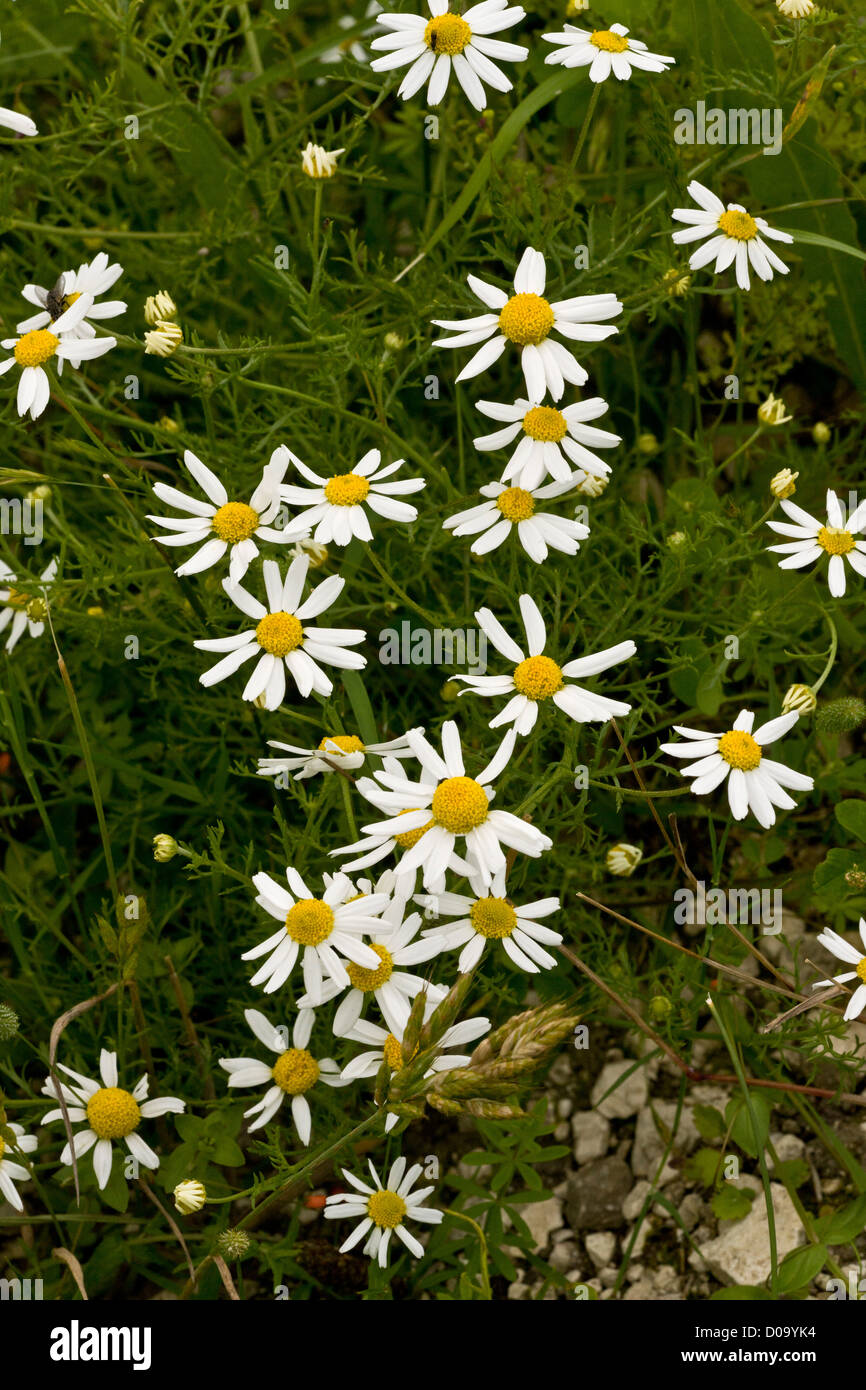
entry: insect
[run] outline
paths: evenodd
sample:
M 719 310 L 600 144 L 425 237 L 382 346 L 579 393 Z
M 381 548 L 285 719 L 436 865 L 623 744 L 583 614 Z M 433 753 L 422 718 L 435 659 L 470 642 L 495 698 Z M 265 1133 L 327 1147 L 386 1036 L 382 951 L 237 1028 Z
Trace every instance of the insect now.
M 437 48 L 437 34 L 434 30 L 430 35 L 429 41 L 429 45 L 432 52 L 435 53 Z
M 44 306 L 54 321 L 60 317 L 64 311 L 65 303 L 65 276 L 62 272 L 52 288 L 46 292 Z

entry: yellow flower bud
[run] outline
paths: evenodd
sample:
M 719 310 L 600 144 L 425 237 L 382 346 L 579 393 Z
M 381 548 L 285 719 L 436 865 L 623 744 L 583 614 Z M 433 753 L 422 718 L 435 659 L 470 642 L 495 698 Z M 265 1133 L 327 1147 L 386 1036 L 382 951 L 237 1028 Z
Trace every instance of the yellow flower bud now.
M 172 836 L 165 834 L 158 834 L 153 837 L 153 851 L 155 861 L 161 863 L 169 862 L 180 851 L 177 842 Z
M 643 858 L 642 848 L 621 842 L 612 846 L 606 853 L 605 864 L 608 872 L 616 876 L 631 876 Z
M 785 412 L 785 406 L 783 400 L 777 398 L 771 393 L 758 409 L 757 413 L 759 421 L 765 426 L 776 427 L 789 422 L 793 417 Z
M 824 444 L 829 442 L 832 433 L 830 428 L 824 421 L 819 421 L 814 426 L 812 430 L 812 438 L 816 444 Z
M 144 317 L 147 324 L 155 325 L 161 321 L 169 321 L 175 319 L 177 314 L 177 307 L 170 294 L 164 290 L 160 290 L 154 295 L 148 297 L 145 302 Z
M 154 330 L 144 334 L 145 354 L 165 357 L 172 355 L 183 341 L 183 332 L 179 325 L 166 320 L 159 320 Z
M 817 705 L 817 699 L 813 689 L 803 684 L 793 684 L 788 688 L 782 703 L 782 713 L 796 712 L 801 716 L 813 712 Z
M 315 179 L 327 179 L 333 177 L 337 169 L 338 157 L 346 151 L 342 149 L 329 152 L 322 147 L 309 142 L 301 154 L 302 171 L 309 177 Z

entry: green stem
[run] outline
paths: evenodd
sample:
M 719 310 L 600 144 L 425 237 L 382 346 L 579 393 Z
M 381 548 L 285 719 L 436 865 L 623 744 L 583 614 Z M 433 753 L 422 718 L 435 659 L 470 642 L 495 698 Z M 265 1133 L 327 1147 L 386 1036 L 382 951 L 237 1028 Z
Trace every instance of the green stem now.
M 595 83 L 592 94 L 575 146 L 569 166 L 569 177 L 576 171 L 579 159 L 583 149 L 601 92 L 601 83 Z

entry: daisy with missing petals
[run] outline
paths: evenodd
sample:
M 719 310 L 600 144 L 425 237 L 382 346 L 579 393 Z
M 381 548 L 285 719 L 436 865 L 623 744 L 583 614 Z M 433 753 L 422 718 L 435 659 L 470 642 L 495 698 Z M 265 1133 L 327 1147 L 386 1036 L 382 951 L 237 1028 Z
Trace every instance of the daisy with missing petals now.
M 11 109 L 0 107 L 0 127 L 11 130 L 17 134 L 28 136 L 34 136 L 38 134 L 38 129 L 32 118 Z
M 366 639 L 365 631 L 357 629 L 307 627 L 306 621 L 317 616 L 333 605 L 343 588 L 346 580 L 332 575 L 315 587 L 302 604 L 301 597 L 310 561 L 303 555 L 292 562 L 283 583 L 278 563 L 267 559 L 262 566 L 268 604 L 267 608 L 240 584 L 233 586 L 228 578 L 223 581 L 223 588 L 236 607 L 256 623 L 256 627 L 226 638 L 196 640 L 193 645 L 201 651 L 228 653 L 200 677 L 200 684 L 210 686 L 230 675 L 255 655 L 259 658 L 241 697 L 252 702 L 264 692 L 266 710 L 278 709 L 285 695 L 287 670 L 304 699 L 314 690 L 325 697 L 331 694 L 334 686 L 317 663 L 321 662 L 343 669 L 363 670 L 367 658 L 346 649 Z
M 480 488 L 479 492 L 490 500 L 459 512 L 443 522 L 443 529 L 451 529 L 456 537 L 478 535 L 470 548 L 473 553 L 480 555 L 490 552 L 507 540 L 515 527 L 520 544 L 528 556 L 538 564 L 547 558 L 549 547 L 570 555 L 577 554 L 580 542 L 590 536 L 589 528 L 582 523 L 547 512 L 536 510 L 536 503 L 557 497 L 574 489 L 574 481 L 556 482 L 530 490 L 520 487 L 508 486 L 503 482 L 492 482 Z
M 233 587 L 242 580 L 250 564 L 259 554 L 255 539 L 283 545 L 289 540 L 286 531 L 273 529 L 269 524 L 280 510 L 279 487 L 291 458 L 290 451 L 281 445 L 273 452 L 249 501 L 230 500 L 225 487 L 213 471 L 188 449 L 184 454 L 184 466 L 209 500 L 202 501 L 162 482 L 154 483 L 153 492 L 160 501 L 185 513 L 182 517 L 163 517 L 148 515 L 148 519 L 165 528 L 168 534 L 153 538 L 168 546 L 198 546 L 193 555 L 177 568 L 176 575 L 185 576 L 201 572 L 218 563 L 229 550 L 229 582 Z
M 477 872 L 486 883 L 506 864 L 502 845 L 536 858 L 553 846 L 550 838 L 511 812 L 490 809 L 495 794 L 492 784 L 509 762 L 514 749 L 515 733 L 509 730 L 491 761 L 474 779 L 466 775 L 459 733 L 455 722 L 447 720 L 442 729 L 442 756 L 424 736 L 413 731 L 406 735 L 421 766 L 422 782 L 412 782 L 401 765 L 395 773 L 387 769 L 357 781 L 357 789 L 381 810 L 391 812 L 389 819 L 362 827 L 365 834 L 392 836 L 402 831 L 422 831 L 421 837 L 395 867 L 398 878 L 422 868 L 424 887 L 436 893 L 459 838 Z
M 851 945 L 836 932 L 828 928 L 818 936 L 818 942 L 833 955 L 855 968 L 830 979 L 815 982 L 812 988 L 818 988 L 847 983 L 855 979 L 859 981 L 847 1004 L 844 1015 L 845 1022 L 860 1016 L 866 1006 L 866 927 L 866 922 L 862 917 L 859 922 L 859 929 L 862 945 L 862 950 Z
M 547 42 L 561 47 L 544 58 L 546 64 L 560 64 L 569 68 L 589 66 L 589 80 L 600 84 L 612 75 L 619 80 L 629 80 L 634 69 L 655 73 L 663 72 L 676 61 L 673 57 L 650 53 L 643 42 L 628 38 L 629 30 L 618 22 L 606 30 L 589 31 L 566 23 L 563 32 L 545 34 L 541 37 Z
M 435 339 L 433 346 L 459 348 L 483 344 L 456 378 L 458 382 L 475 377 L 498 360 L 510 342 L 519 348 L 528 397 L 532 401 L 541 401 L 548 390 L 555 401 L 562 398 L 566 381 L 581 386 L 589 375 L 565 346 L 549 337 L 555 331 L 567 339 L 582 342 L 600 342 L 619 330 L 601 322 L 622 312 L 622 304 L 613 293 L 577 297 L 551 303 L 544 297 L 546 271 L 544 255 L 529 246 L 524 252 L 514 277 L 514 292 L 510 297 L 506 292 L 471 275 L 466 279 L 473 292 L 492 312 L 461 321 L 433 321 L 435 325 L 454 333 L 454 337 Z
M 379 72 L 410 65 L 398 90 L 398 97 L 408 101 L 427 82 L 426 104 L 433 107 L 442 101 L 453 73 L 475 110 L 483 111 L 489 103 L 483 82 L 501 93 L 511 90 L 513 83 L 491 60 L 522 61 L 528 56 L 528 48 L 489 37 L 525 19 L 525 11 L 521 6 L 507 7 L 508 0 L 484 0 L 460 14 L 449 11 L 447 0 L 427 0 L 431 18 L 397 13 L 377 15 L 377 22 L 391 32 L 373 40 L 371 49 L 386 54 L 371 61 L 372 70 Z
M 348 545 L 354 537 L 367 542 L 374 539 L 364 504 L 375 514 L 389 520 L 405 523 L 413 522 L 418 514 L 416 506 L 396 500 L 398 496 L 416 492 L 426 487 L 426 480 L 419 478 L 386 482 L 404 463 L 402 459 L 381 468 L 381 452 L 373 448 L 349 472 L 334 475 L 327 479 L 319 476 L 293 455 L 292 460 L 298 470 L 313 486 L 309 489 L 285 484 L 280 489 L 280 498 L 291 506 L 304 508 L 286 527 L 285 536 L 293 540 L 312 531 L 312 540 L 321 544 Z
M 634 655 L 637 647 L 631 639 L 594 654 L 587 654 L 560 666 L 544 653 L 546 630 L 540 611 L 530 595 L 524 593 L 518 601 L 525 628 L 528 657 L 507 633 L 489 609 L 483 608 L 475 613 L 476 620 L 491 643 L 515 668 L 511 676 L 489 676 L 458 675 L 453 679 L 466 683 L 471 693 L 483 696 L 512 695 L 506 705 L 490 722 L 491 729 L 511 722 L 517 735 L 527 735 L 535 726 L 541 702 L 550 698 L 557 707 L 577 722 L 605 722 L 615 716 L 628 714 L 632 706 L 587 690 L 581 686 L 566 683 L 566 678 L 583 678 L 595 675 Z
M 437 915 L 456 919 L 426 930 L 424 935 L 441 941 L 443 950 L 462 948 L 458 963 L 459 973 L 466 973 L 477 965 L 489 941 L 499 940 L 510 960 L 520 969 L 529 973 L 554 968 L 559 962 L 543 947 L 562 943 L 560 934 L 541 924 L 539 920 L 560 909 L 560 899 L 552 897 L 534 901 L 518 908 L 506 894 L 504 868 L 488 887 L 473 881 L 473 897 L 449 892 L 426 898 L 419 895 L 415 900 L 420 904 L 432 908 Z
M 829 557 L 828 580 L 830 594 L 836 598 L 844 596 L 846 589 L 845 559 L 860 577 L 866 577 L 866 540 L 860 538 L 866 527 L 866 502 L 859 503 L 846 522 L 841 503 L 833 490 L 828 490 L 826 499 L 827 521 L 822 522 L 789 500 L 782 500 L 780 505 L 793 524 L 770 521 L 766 524 L 778 534 L 792 538 L 789 542 L 768 547 L 769 551 L 784 554 L 785 558 L 778 563 L 780 568 L 791 569 L 804 567 L 822 558 L 825 554 Z
M 749 265 L 762 281 L 771 281 L 774 271 L 787 275 L 788 268 L 764 241 L 764 237 L 781 242 L 792 243 L 792 235 L 770 228 L 765 219 L 752 217 L 741 205 L 724 203 L 707 188 L 693 180 L 686 190 L 698 205 L 698 209 L 675 208 L 671 216 L 677 221 L 689 224 L 684 230 L 673 231 L 672 236 L 675 243 L 682 244 L 706 237 L 711 239 L 691 255 L 689 264 L 692 271 L 701 268 L 715 258 L 714 272 L 718 274 L 734 264 L 737 283 L 741 289 L 748 291 L 750 287 Z
M 327 1198 L 324 1214 L 325 1219 L 362 1218 L 356 1228 L 339 1249 L 344 1254 L 353 1248 L 366 1236 L 363 1252 L 383 1268 L 387 1266 L 392 1232 L 416 1258 L 423 1258 L 424 1246 L 405 1228 L 406 1218 L 430 1224 L 440 1224 L 444 1212 L 420 1205 L 434 1190 L 432 1185 L 412 1191 L 423 1170 L 421 1164 L 415 1164 L 406 1172 L 406 1159 L 399 1156 L 388 1173 L 387 1186 L 383 1187 L 375 1168 L 368 1163 L 376 1187 L 370 1187 L 345 1169 L 341 1175 L 355 1191 L 333 1194 Z
M 381 1026 L 364 1019 L 359 1019 L 351 1030 L 342 1035 L 350 1040 L 365 1044 L 367 1049 L 351 1060 L 343 1070 L 342 1077 L 347 1082 L 377 1077 L 383 1061 L 387 1061 L 392 1073 L 402 1070 L 405 1065 L 402 1052 L 403 1034 L 402 1027 L 389 1031 Z M 490 1020 L 486 1018 L 473 1018 L 453 1025 L 445 1031 L 436 1045 L 436 1051 L 425 1077 L 427 1079 L 439 1073 L 465 1067 L 472 1061 L 470 1055 L 448 1052 L 450 1048 L 461 1047 L 478 1039 L 490 1030 Z M 388 1132 L 398 1123 L 399 1117 L 395 1112 L 387 1112 L 384 1131 Z
M 31 638 L 38 638 L 44 631 L 47 609 L 44 597 L 24 593 L 15 589 L 15 573 L 0 559 L 0 635 L 9 627 L 9 631 L 5 644 L 6 653 L 12 651 L 26 630 Z M 57 570 L 57 559 L 53 558 L 42 574 L 40 579 L 46 582 L 46 587 L 54 580 Z M 42 595 L 47 591 L 43 588 Z
M 123 273 L 123 267 L 118 263 L 110 264 L 108 254 L 101 252 L 89 263 L 83 263 L 78 269 L 62 273 L 51 289 L 33 284 L 26 284 L 21 295 L 40 311 L 17 325 L 17 332 L 24 333 L 50 327 L 85 293 L 93 300 L 85 318 L 81 320 L 74 332 L 76 338 L 89 339 L 95 337 L 95 330 L 91 321 L 99 321 L 112 318 L 125 313 L 127 306 L 124 301 L 110 300 L 98 301 Z M 62 360 L 58 360 L 58 374 L 62 369 Z M 74 367 L 79 365 L 69 353 Z
M 14 1136 L 14 1145 L 0 1135 L 0 1194 L 19 1212 L 23 1211 L 23 1204 L 15 1186 L 16 1182 L 28 1181 L 31 1176 L 28 1169 L 16 1160 L 16 1156 L 31 1153 L 37 1148 L 37 1140 L 35 1136 L 25 1134 L 23 1127 L 17 1123 L 6 1122 L 6 1127 Z
M 784 789 L 812 790 L 813 779 L 765 757 L 763 749 L 793 728 L 800 716 L 795 712 L 784 714 L 765 723 L 752 733 L 755 714 L 742 709 L 731 729 L 721 736 L 681 726 L 673 728 L 689 742 L 661 745 L 661 751 L 678 758 L 696 759 L 681 769 L 682 775 L 693 779 L 690 789 L 694 795 L 706 795 L 728 778 L 728 798 L 732 814 L 736 820 L 743 820 L 750 810 L 765 829 L 773 826 L 776 818 L 774 808 L 793 809 L 797 805 Z
M 93 1167 L 99 1189 L 105 1189 L 111 1173 L 113 1157 L 112 1140 L 123 1139 L 131 1155 L 146 1168 L 157 1169 L 160 1159 L 137 1132 L 141 1119 L 152 1119 L 170 1113 L 184 1113 L 185 1103 L 178 1098 L 166 1097 L 147 1100 L 148 1078 L 144 1074 L 131 1092 L 118 1087 L 117 1054 L 101 1049 L 99 1067 L 102 1085 L 59 1063 L 58 1068 L 74 1079 L 75 1084 L 61 1083 L 61 1090 L 71 1124 L 86 1122 L 87 1127 L 73 1135 L 76 1161 L 93 1149 Z M 41 1092 L 56 1100 L 60 1098 L 53 1080 L 48 1076 Z M 42 1122 L 46 1124 L 64 1118 L 59 1107 L 45 1115 Z M 59 1157 L 61 1164 L 70 1165 L 72 1156 L 68 1143 Z
M 329 1086 L 338 1087 L 346 1084 L 335 1061 L 329 1058 L 316 1060 L 307 1048 L 315 1018 L 313 1009 L 300 1009 L 294 1023 L 291 1047 L 287 1048 L 285 1033 L 272 1025 L 262 1013 L 248 1008 L 243 1015 L 258 1040 L 277 1057 L 272 1066 L 250 1057 L 220 1058 L 219 1065 L 229 1074 L 228 1087 L 268 1086 L 261 1100 L 244 1113 L 245 1118 L 256 1117 L 248 1127 L 250 1133 L 268 1124 L 275 1116 L 287 1096 L 291 1098 L 292 1117 L 299 1140 L 305 1146 L 309 1145 L 311 1134 L 311 1113 L 306 1094 L 320 1081 Z
M 273 993 L 285 983 L 301 953 L 303 976 L 309 1007 L 317 1007 L 324 1001 L 323 982 L 327 978 L 342 990 L 351 985 L 344 958 L 366 969 L 374 970 L 381 964 L 378 954 L 361 940 L 364 935 L 381 931 L 380 914 L 390 902 L 387 891 L 358 897 L 351 881 L 345 874 L 323 875 L 324 891 L 321 898 L 315 898 L 295 869 L 287 866 L 286 877 L 291 893 L 264 871 L 257 873 L 252 880 L 258 892 L 255 902 L 280 923 L 280 930 L 240 957 L 244 960 L 268 957 L 249 982 L 254 987 L 263 986 L 265 994 Z
M 304 748 L 272 740 L 268 740 L 268 746 L 296 756 L 260 758 L 258 762 L 258 775 L 263 776 L 278 776 L 294 772 L 294 780 L 303 780 L 318 774 L 354 770 L 362 766 L 368 755 L 402 758 L 413 756 L 405 734 L 390 741 L 365 745 L 357 735 L 324 735 L 317 749 Z M 417 731 L 423 733 L 423 727 Z
M 502 449 L 521 436 L 502 475 L 503 482 L 511 482 L 523 489 L 533 490 L 548 475 L 556 481 L 572 482 L 575 467 L 602 478 L 610 473 L 610 466 L 591 452 L 589 448 L 611 448 L 621 443 L 621 436 L 585 424 L 605 413 L 609 407 L 603 399 L 596 397 L 560 409 L 520 399 L 510 406 L 484 400 L 476 402 L 476 408 L 492 419 L 506 423 L 504 428 L 472 440 L 476 449 L 484 452 Z
M 92 306 L 92 296 L 83 294 L 53 322 L 50 330 L 45 328 L 28 331 L 17 337 L 2 340 L 2 347 L 13 352 L 12 356 L 0 362 L 0 376 L 17 364 L 21 369 L 17 395 L 18 416 L 23 416 L 29 412 L 31 419 L 36 420 L 46 408 L 50 395 L 50 380 L 44 365 L 54 358 L 60 373 L 62 360 L 69 360 L 76 367 L 85 359 L 89 360 L 102 355 L 117 345 L 114 337 L 82 338 L 75 336 Z
M 443 949 L 440 941 L 414 940 L 421 925 L 421 914 L 415 913 L 405 916 L 406 898 L 397 890 L 382 913 L 378 930 L 371 930 L 368 945 L 378 958 L 376 968 L 370 969 L 349 963 L 347 967 L 351 988 L 341 1001 L 333 1019 L 333 1031 L 338 1036 L 346 1036 L 359 1020 L 369 997 L 374 998 L 390 1031 L 402 1030 L 407 1023 L 414 998 L 426 987 L 429 1000 L 434 1007 L 445 997 L 447 990 L 433 984 L 404 968 L 432 959 Z M 387 871 L 376 886 L 381 890 L 384 880 L 392 889 L 398 881 L 392 871 Z M 325 1003 L 336 995 L 338 988 L 332 985 L 326 992 Z M 313 1000 L 305 995 L 299 1002 L 299 1008 L 312 1006 Z

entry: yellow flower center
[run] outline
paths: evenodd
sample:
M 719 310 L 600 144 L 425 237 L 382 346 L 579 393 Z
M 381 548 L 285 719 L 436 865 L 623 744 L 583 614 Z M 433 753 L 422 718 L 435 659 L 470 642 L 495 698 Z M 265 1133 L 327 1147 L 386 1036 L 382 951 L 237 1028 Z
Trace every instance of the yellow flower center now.
M 11 589 L 3 603 L 3 606 L 18 608 L 26 608 L 30 600 L 30 596 L 19 591 Z
M 267 615 L 260 620 L 256 628 L 256 638 L 260 646 L 267 652 L 282 658 L 302 644 L 303 630 L 301 622 L 294 616 L 284 611 L 279 611 Z
M 272 1074 L 275 1084 L 288 1095 L 302 1094 L 313 1086 L 319 1077 L 319 1066 L 308 1050 L 292 1048 L 283 1053 L 277 1060 L 272 1070 Z
M 346 968 L 353 987 L 365 993 L 369 993 L 376 990 L 389 980 L 394 968 L 394 964 L 390 953 L 385 946 L 374 942 L 369 942 L 370 949 L 378 956 L 381 962 L 380 966 L 376 969 L 362 967 L 353 962 L 348 962 Z
M 136 1129 L 140 1122 L 140 1108 L 132 1094 L 125 1090 L 115 1087 L 100 1088 L 87 1102 L 86 1111 L 89 1126 L 97 1135 L 99 1139 L 113 1139 L 125 1137 Z
M 589 42 L 599 50 L 614 53 L 624 52 L 628 47 L 627 37 L 615 33 L 610 30 L 600 30 L 592 33 Z
M 434 53 L 452 56 L 462 53 L 472 37 L 470 25 L 459 15 L 447 13 L 429 20 L 424 31 L 424 42 Z
M 554 313 L 548 301 L 543 297 L 533 293 L 518 293 L 511 297 L 501 311 L 499 317 L 499 328 L 506 338 L 519 345 L 537 345 L 545 340 L 554 324 Z
M 64 296 L 61 308 L 60 313 L 52 316 L 55 320 L 64 312 L 68 309 L 80 298 L 81 292 L 73 292 Z
M 392 1071 L 397 1071 L 402 1069 L 404 1065 L 402 1053 L 402 1043 L 390 1032 L 383 1043 L 383 1056 Z M 419 1048 L 416 1044 L 411 1061 L 417 1054 Z
M 534 514 L 535 502 L 531 492 L 516 486 L 503 490 L 496 499 L 496 505 L 506 520 L 514 523 L 528 519 Z
M 817 542 L 829 555 L 844 555 L 855 549 L 855 540 L 852 534 L 843 528 L 825 526 L 820 529 L 817 538 Z
M 488 798 L 482 786 L 473 779 L 465 776 L 447 778 L 439 784 L 433 796 L 431 809 L 436 823 L 454 834 L 467 834 L 486 820 L 489 812 Z
M 509 900 L 505 898 L 489 897 L 476 900 L 470 908 L 470 921 L 477 932 L 486 938 L 499 939 L 510 936 L 517 923 L 516 913 Z
M 521 694 L 533 700 L 544 700 L 562 688 L 563 678 L 561 668 L 551 659 L 543 655 L 537 655 L 521 661 L 515 669 L 513 678 L 516 690 Z
M 14 347 L 14 357 L 21 367 L 33 367 L 38 366 L 50 359 L 56 352 L 60 342 L 59 338 L 47 329 L 29 331 L 19 338 Z
M 340 506 L 353 506 L 363 501 L 368 496 L 370 484 L 367 479 L 354 473 L 350 472 L 342 475 L 336 475 L 328 480 L 324 489 L 327 501 L 333 505 Z
M 546 406 L 536 406 L 528 411 L 523 420 L 523 428 L 525 433 L 535 440 L 558 442 L 567 434 L 567 422 L 563 413 L 554 407 Z
M 728 210 L 721 215 L 718 222 L 718 228 L 728 236 L 739 241 L 749 241 L 758 235 L 758 229 L 755 220 L 746 212 L 734 210 Z
M 304 946 L 316 946 L 328 938 L 334 926 L 334 915 L 330 906 L 321 900 L 303 899 L 295 903 L 289 910 L 286 917 L 286 930 L 291 939 Z
M 346 754 L 360 752 L 365 752 L 365 745 L 356 735 L 328 735 L 320 741 L 318 748 L 319 752 L 334 753 L 333 748 L 326 748 L 327 744 L 336 744 L 341 751 Z
M 404 850 L 408 850 L 414 847 L 430 827 L 435 823 L 431 819 L 427 824 L 417 829 L 394 835 L 395 843 Z M 408 809 L 398 813 L 401 815 L 411 814 L 409 809 Z
M 0 1159 L 5 1151 L 6 1146 L 5 1142 L 0 1135 Z M 398 1053 L 400 1046 L 398 1043 Z
M 731 767 L 747 771 L 757 768 L 761 761 L 762 751 L 752 735 L 744 731 L 733 730 L 726 733 L 719 740 L 718 751 Z
M 254 534 L 259 524 L 259 515 L 250 505 L 240 502 L 229 502 L 218 509 L 212 519 L 212 528 L 220 539 L 232 544 L 248 539 Z
M 856 968 L 856 976 L 864 983 L 866 983 L 866 956 L 864 956 L 859 962 Z
M 388 1229 L 392 1229 L 400 1225 L 404 1218 L 407 1210 L 405 1201 L 395 1192 L 385 1189 L 373 1193 L 369 1198 L 367 1204 L 367 1213 L 377 1227 Z

